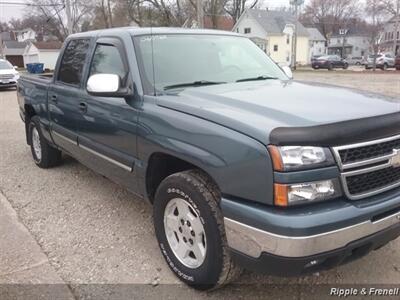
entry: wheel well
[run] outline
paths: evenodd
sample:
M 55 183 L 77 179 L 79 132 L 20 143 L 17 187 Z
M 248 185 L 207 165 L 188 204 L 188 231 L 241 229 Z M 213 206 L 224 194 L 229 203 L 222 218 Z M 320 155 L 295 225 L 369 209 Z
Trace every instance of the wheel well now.
M 153 204 L 155 194 L 158 187 L 161 182 L 167 177 L 175 173 L 184 171 L 192 169 L 200 169 L 192 164 L 183 160 L 167 154 L 161 153 L 155 153 L 151 155 L 148 164 L 146 174 L 146 189 L 148 197 Z
M 33 107 L 30 105 L 25 104 L 24 106 L 25 112 L 25 124 L 26 140 L 28 145 L 30 145 L 29 136 L 29 126 L 30 120 L 36 113 Z

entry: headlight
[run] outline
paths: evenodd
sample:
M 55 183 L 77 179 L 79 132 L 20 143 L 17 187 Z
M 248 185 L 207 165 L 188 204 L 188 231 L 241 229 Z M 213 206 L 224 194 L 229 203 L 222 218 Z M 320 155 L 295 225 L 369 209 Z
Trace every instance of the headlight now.
M 18 74 L 14 74 L 14 80 L 18 80 L 20 77 L 21 76 L 17 73 Z
M 332 180 L 327 180 L 303 183 L 289 184 L 275 184 L 274 187 L 275 205 L 280 206 L 288 206 L 307 203 L 323 201 L 332 199 L 341 196 L 341 191 L 339 181 L 338 179 L 330 179 Z
M 306 146 L 268 146 L 273 161 L 274 169 L 277 171 L 290 171 L 294 170 L 314 168 L 326 166 L 334 164 L 334 160 L 332 155 L 329 149 L 320 147 Z

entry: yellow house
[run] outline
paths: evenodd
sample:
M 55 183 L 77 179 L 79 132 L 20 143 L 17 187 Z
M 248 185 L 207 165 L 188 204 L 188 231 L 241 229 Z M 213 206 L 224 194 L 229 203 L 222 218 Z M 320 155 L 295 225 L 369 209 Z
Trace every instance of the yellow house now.
M 309 34 L 306 28 L 299 22 L 296 23 L 294 16 L 289 12 L 283 11 L 277 11 L 254 9 L 247 9 L 240 17 L 234 26 L 233 31 L 246 35 L 251 39 L 276 62 L 281 65 L 290 65 L 292 60 L 293 39 L 295 24 L 297 24 L 297 43 L 296 62 L 300 65 L 306 65 L 309 60 Z

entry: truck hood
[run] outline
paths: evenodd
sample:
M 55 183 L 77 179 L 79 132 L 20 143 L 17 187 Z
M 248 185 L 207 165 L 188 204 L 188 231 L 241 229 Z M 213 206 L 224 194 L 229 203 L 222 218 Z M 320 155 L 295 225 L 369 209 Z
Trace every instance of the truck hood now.
M 269 80 L 265 81 L 236 83 L 192 88 L 186 89 L 177 94 L 158 97 L 158 105 L 205 119 L 243 133 L 256 139 L 265 144 L 269 144 L 269 136 L 272 130 L 279 127 L 302 127 L 315 126 L 371 117 L 400 112 L 400 99 L 387 97 L 351 89 L 342 88 L 330 85 L 292 81 Z

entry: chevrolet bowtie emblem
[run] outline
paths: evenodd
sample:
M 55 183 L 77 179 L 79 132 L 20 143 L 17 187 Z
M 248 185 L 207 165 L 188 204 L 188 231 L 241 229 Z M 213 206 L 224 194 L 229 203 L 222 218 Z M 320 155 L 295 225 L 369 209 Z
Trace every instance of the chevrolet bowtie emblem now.
M 390 164 L 394 167 L 400 167 L 400 149 L 394 149 L 393 152 L 394 156 L 390 159 Z

